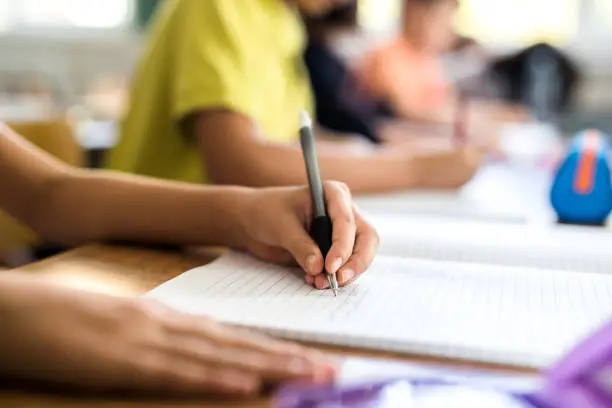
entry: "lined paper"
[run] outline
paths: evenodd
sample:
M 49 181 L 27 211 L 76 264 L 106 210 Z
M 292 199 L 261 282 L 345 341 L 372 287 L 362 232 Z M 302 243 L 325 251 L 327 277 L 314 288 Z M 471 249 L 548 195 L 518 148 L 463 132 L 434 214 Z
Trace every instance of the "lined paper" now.
M 548 366 L 582 338 L 603 324 L 612 314 L 612 276 L 552 270 L 542 270 L 399 258 L 386 256 L 379 256 L 368 272 L 352 285 L 341 290 L 336 299 L 330 291 L 317 291 L 305 285 L 299 271 L 261 262 L 247 255 L 231 252 L 212 264 L 189 271 L 150 292 L 147 296 L 189 313 L 206 314 L 228 323 L 256 329 L 289 339 L 404 353 L 416 353 L 535 367 Z
M 560 226 L 548 227 L 529 227 L 497 223 L 488 223 L 468 221 L 451 221 L 441 218 L 412 216 L 399 218 L 385 217 L 373 217 L 369 218 L 377 229 L 381 238 L 379 253 L 387 255 L 448 261 L 456 261 L 562 270 L 612 274 L 612 234 L 609 230 L 581 227 Z
M 470 219 L 485 222 L 494 222 L 525 225 L 539 219 L 549 219 L 553 213 L 546 196 L 543 192 L 548 190 L 550 183 L 550 175 L 547 171 L 515 163 L 486 163 L 466 185 L 456 192 L 445 192 L 433 190 L 426 190 L 368 195 L 355 197 L 355 201 L 363 210 L 377 214 L 414 215 L 444 217 L 448 219 Z

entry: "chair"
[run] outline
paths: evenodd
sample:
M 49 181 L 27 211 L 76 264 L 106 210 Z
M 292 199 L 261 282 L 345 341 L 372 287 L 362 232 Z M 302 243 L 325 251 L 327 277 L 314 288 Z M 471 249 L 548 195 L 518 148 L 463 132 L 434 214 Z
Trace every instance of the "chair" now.
M 67 121 L 62 118 L 24 122 L 7 123 L 12 129 L 35 145 L 67 163 L 76 166 L 82 166 L 84 162 L 84 152 L 75 139 L 72 128 Z M 0 254 L 4 254 L 5 261 L 11 266 L 25 262 L 24 253 L 29 253 L 33 247 L 40 242 L 33 232 L 13 219 L 7 214 L 0 211 Z

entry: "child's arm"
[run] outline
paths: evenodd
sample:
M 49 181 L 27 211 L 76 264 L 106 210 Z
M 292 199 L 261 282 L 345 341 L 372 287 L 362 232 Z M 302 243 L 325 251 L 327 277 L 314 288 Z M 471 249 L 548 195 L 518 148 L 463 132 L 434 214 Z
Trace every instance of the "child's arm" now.
M 211 110 L 199 112 L 194 132 L 210 177 L 217 184 L 259 186 L 275 186 L 305 184 L 306 176 L 302 156 L 298 145 L 286 145 L 267 142 L 257 135 L 255 127 L 250 119 L 242 115 L 227 110 Z M 473 176 L 480 164 L 479 154 L 469 149 L 441 153 L 425 157 L 416 155 L 410 149 L 374 149 L 360 152 L 342 151 L 340 143 L 336 149 L 331 143 L 319 145 L 319 161 L 323 178 L 344 182 L 354 193 L 379 192 L 416 188 L 456 188 L 461 186 Z
M 305 229 L 312 214 L 308 188 L 304 187 L 259 190 L 237 187 L 209 187 L 137 177 L 108 172 L 83 170 L 66 165 L 35 147 L 4 126 L 0 131 L 0 207 L 49 240 L 74 244 L 110 239 L 173 244 L 220 245 L 248 250 L 254 254 L 272 261 L 285 262 L 295 259 L 310 276 L 312 284 L 321 288 L 325 281 L 321 274 L 324 261 L 320 251 Z M 334 244 L 325 260 L 328 272 L 340 274 L 340 284 L 350 283 L 351 278 L 343 282 L 343 270 L 349 270 L 353 275 L 363 273 L 372 262 L 378 243 L 376 232 L 361 216 L 355 208 L 348 190 L 338 183 L 325 183 L 325 196 L 330 217 L 334 226 Z
M 108 238 L 175 243 L 209 243 L 213 241 L 238 242 L 240 231 L 226 221 L 237 215 L 242 197 L 249 194 L 250 190 L 241 188 L 204 189 L 186 184 L 170 183 L 151 179 L 78 169 L 67 165 L 35 147 L 5 126 L 0 130 L 0 207 L 45 237 L 59 242 L 76 243 Z

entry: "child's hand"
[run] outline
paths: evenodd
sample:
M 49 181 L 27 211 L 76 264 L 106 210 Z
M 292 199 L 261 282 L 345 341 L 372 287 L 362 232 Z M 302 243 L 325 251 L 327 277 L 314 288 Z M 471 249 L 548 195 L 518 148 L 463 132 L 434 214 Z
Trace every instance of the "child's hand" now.
M 53 382 L 100 391 L 126 390 L 183 394 L 212 393 L 238 395 L 252 395 L 258 393 L 262 386 L 289 381 L 305 381 L 330 382 L 335 374 L 334 363 L 326 357 L 297 345 L 286 343 L 220 324 L 208 318 L 181 314 L 160 304 L 145 300 L 116 298 L 100 294 L 79 292 L 53 286 L 28 277 L 5 275 L 0 281 L 0 309 L 3 325 L 0 340 L 0 374 L 4 377 Z
M 325 262 L 318 247 L 308 233 L 313 214 L 310 194 L 308 187 L 262 189 L 254 191 L 244 204 L 241 220 L 246 240 L 242 245 L 255 255 L 266 260 L 279 263 L 290 263 L 296 261 L 306 273 L 305 279 L 307 283 L 321 289 L 328 288 L 328 283 L 323 273 L 324 269 L 331 273 L 337 273 L 338 282 L 342 287 L 348 284 L 369 268 L 378 247 L 379 239 L 373 227 L 368 224 L 354 206 L 349 190 L 345 185 L 333 182 L 325 182 L 324 188 L 328 214 L 333 224 L 333 243 Z
M 481 166 L 485 152 L 483 149 L 476 147 L 467 147 L 461 149 L 416 156 L 412 158 L 410 170 L 414 176 L 416 188 L 433 189 L 458 189 L 471 180 Z

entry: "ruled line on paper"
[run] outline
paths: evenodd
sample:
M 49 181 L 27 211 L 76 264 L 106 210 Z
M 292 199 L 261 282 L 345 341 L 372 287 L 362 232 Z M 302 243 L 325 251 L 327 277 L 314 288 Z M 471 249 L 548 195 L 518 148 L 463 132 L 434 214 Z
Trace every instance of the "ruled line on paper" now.
M 151 297 L 170 304 L 181 298 L 180 307 L 186 312 L 208 314 L 221 320 L 251 328 L 281 332 L 285 337 L 403 352 L 416 352 L 426 350 L 432 354 L 452 357 L 481 356 L 488 361 L 515 363 L 521 361 L 538 365 L 543 362 L 551 362 L 585 335 L 608 319 L 612 308 L 612 277 L 607 275 L 506 267 L 388 257 L 380 256 L 365 275 L 352 285 L 342 289 L 337 298 L 328 291 L 315 290 L 305 285 L 297 270 L 267 264 L 243 254 L 231 253 L 213 264 L 190 271 L 175 283 L 171 281 L 151 292 Z

